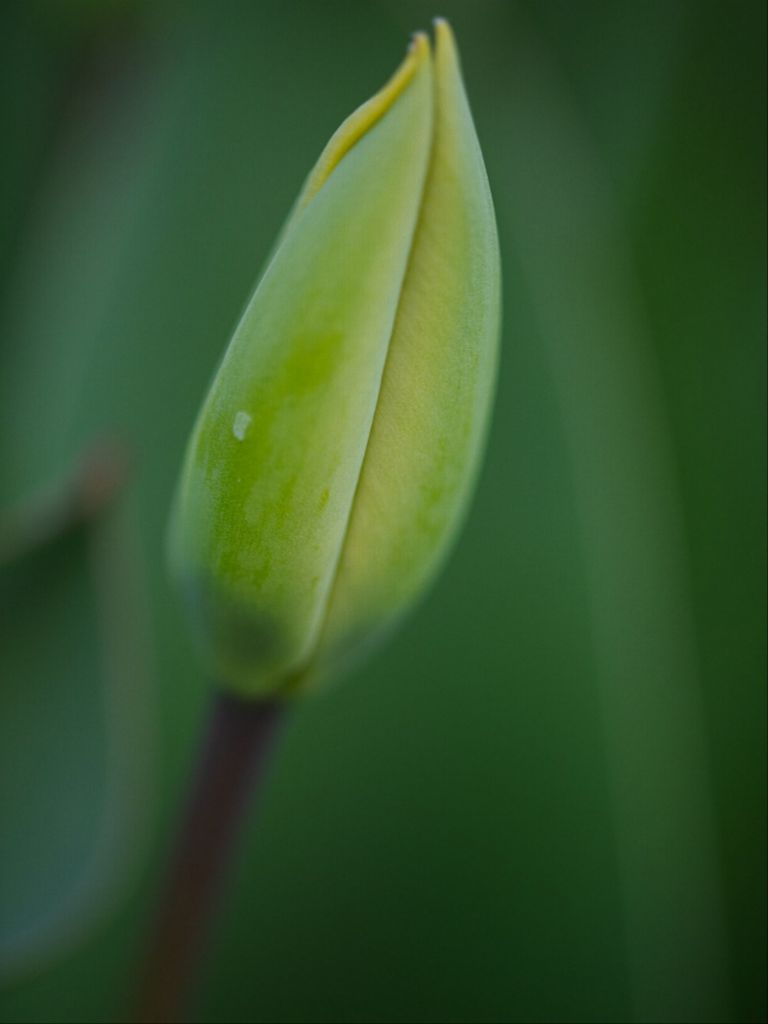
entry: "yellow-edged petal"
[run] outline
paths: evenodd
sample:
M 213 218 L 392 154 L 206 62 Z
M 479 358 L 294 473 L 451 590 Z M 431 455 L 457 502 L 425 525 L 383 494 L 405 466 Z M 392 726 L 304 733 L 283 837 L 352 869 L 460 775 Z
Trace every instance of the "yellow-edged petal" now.
M 187 452 L 171 530 L 171 562 L 187 596 L 196 635 L 210 671 L 224 684 L 251 694 L 276 689 L 311 659 L 328 604 L 369 437 L 423 191 L 431 139 L 432 87 L 429 47 L 423 39 L 412 45 L 403 70 L 344 135 L 344 146 L 333 145 L 321 159 L 310 198 L 294 215 L 238 326 L 204 404 Z

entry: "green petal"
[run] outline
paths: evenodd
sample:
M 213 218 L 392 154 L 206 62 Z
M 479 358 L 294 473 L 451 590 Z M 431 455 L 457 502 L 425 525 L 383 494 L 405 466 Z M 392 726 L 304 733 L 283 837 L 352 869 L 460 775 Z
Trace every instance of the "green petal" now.
M 412 252 L 391 341 L 376 414 L 322 638 L 321 662 L 332 667 L 336 658 L 382 635 L 420 595 L 446 556 L 466 508 L 480 459 L 494 388 L 500 320 L 500 262 L 494 212 L 483 161 L 464 90 L 454 38 L 445 20 L 436 21 L 434 132 L 430 166 Z
M 273 689 L 308 661 L 315 647 L 338 564 L 374 414 L 421 199 L 428 160 L 432 112 L 430 55 L 426 38 L 417 37 L 400 73 L 399 89 L 385 88 L 387 103 L 374 103 L 374 117 L 364 120 L 364 134 L 329 162 L 327 149 L 235 333 L 202 410 L 187 453 L 171 535 L 172 563 L 188 595 L 198 638 L 210 669 L 221 682 L 251 694 Z

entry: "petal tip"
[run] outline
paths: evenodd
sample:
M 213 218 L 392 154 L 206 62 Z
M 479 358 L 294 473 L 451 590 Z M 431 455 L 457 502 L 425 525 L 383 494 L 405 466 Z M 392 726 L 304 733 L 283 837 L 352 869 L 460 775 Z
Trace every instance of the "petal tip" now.
M 430 43 L 428 35 L 423 30 L 418 30 L 412 33 L 407 51 L 408 55 L 414 55 L 418 64 L 429 55 L 430 49 Z
M 438 52 L 445 50 L 455 55 L 456 51 L 456 40 L 452 29 L 448 21 L 443 17 L 435 17 L 433 20 L 433 26 L 435 38 L 435 47 Z
M 395 72 L 381 89 L 347 118 L 331 138 L 309 178 L 298 202 L 299 208 L 306 206 L 317 194 L 346 154 L 386 113 L 410 84 L 424 69 L 431 56 L 430 42 L 425 32 L 417 31 L 412 35 L 405 57 Z

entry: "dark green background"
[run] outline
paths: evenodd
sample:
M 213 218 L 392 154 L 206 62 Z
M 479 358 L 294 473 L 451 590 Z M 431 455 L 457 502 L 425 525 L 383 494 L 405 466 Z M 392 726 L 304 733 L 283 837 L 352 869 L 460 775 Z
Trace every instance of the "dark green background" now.
M 447 572 L 385 652 L 331 695 L 296 709 L 225 902 L 194 1019 L 210 1021 L 757 1021 L 765 1019 L 765 3 L 606 0 L 446 3 L 439 10 L 420 2 L 6 3 L 1 13 L 0 500 L 6 508 L 65 478 L 84 447 L 108 435 L 129 448 L 134 474 L 115 508 L 99 525 L 38 547 L 0 570 L 0 890 L 7 973 L 0 999 L 4 1021 L 109 1021 L 123 1013 L 179 793 L 208 699 L 163 570 L 163 529 L 185 438 L 216 361 L 295 194 L 330 133 L 399 63 L 409 32 L 442 13 L 453 22 L 497 209 L 504 267 L 504 326 L 498 399 L 487 461 L 472 514 Z M 106 853 L 93 857 L 107 822 Z

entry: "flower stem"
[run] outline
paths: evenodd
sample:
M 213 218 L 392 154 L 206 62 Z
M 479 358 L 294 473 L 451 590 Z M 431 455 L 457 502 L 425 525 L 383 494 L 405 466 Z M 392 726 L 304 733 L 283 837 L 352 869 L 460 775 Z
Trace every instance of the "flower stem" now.
M 219 690 L 215 697 L 188 802 L 175 845 L 140 986 L 138 1009 L 135 1020 L 156 1024 L 181 1021 L 191 985 L 197 970 L 233 849 L 246 813 L 249 798 L 262 782 L 283 707 L 280 702 L 245 700 Z

